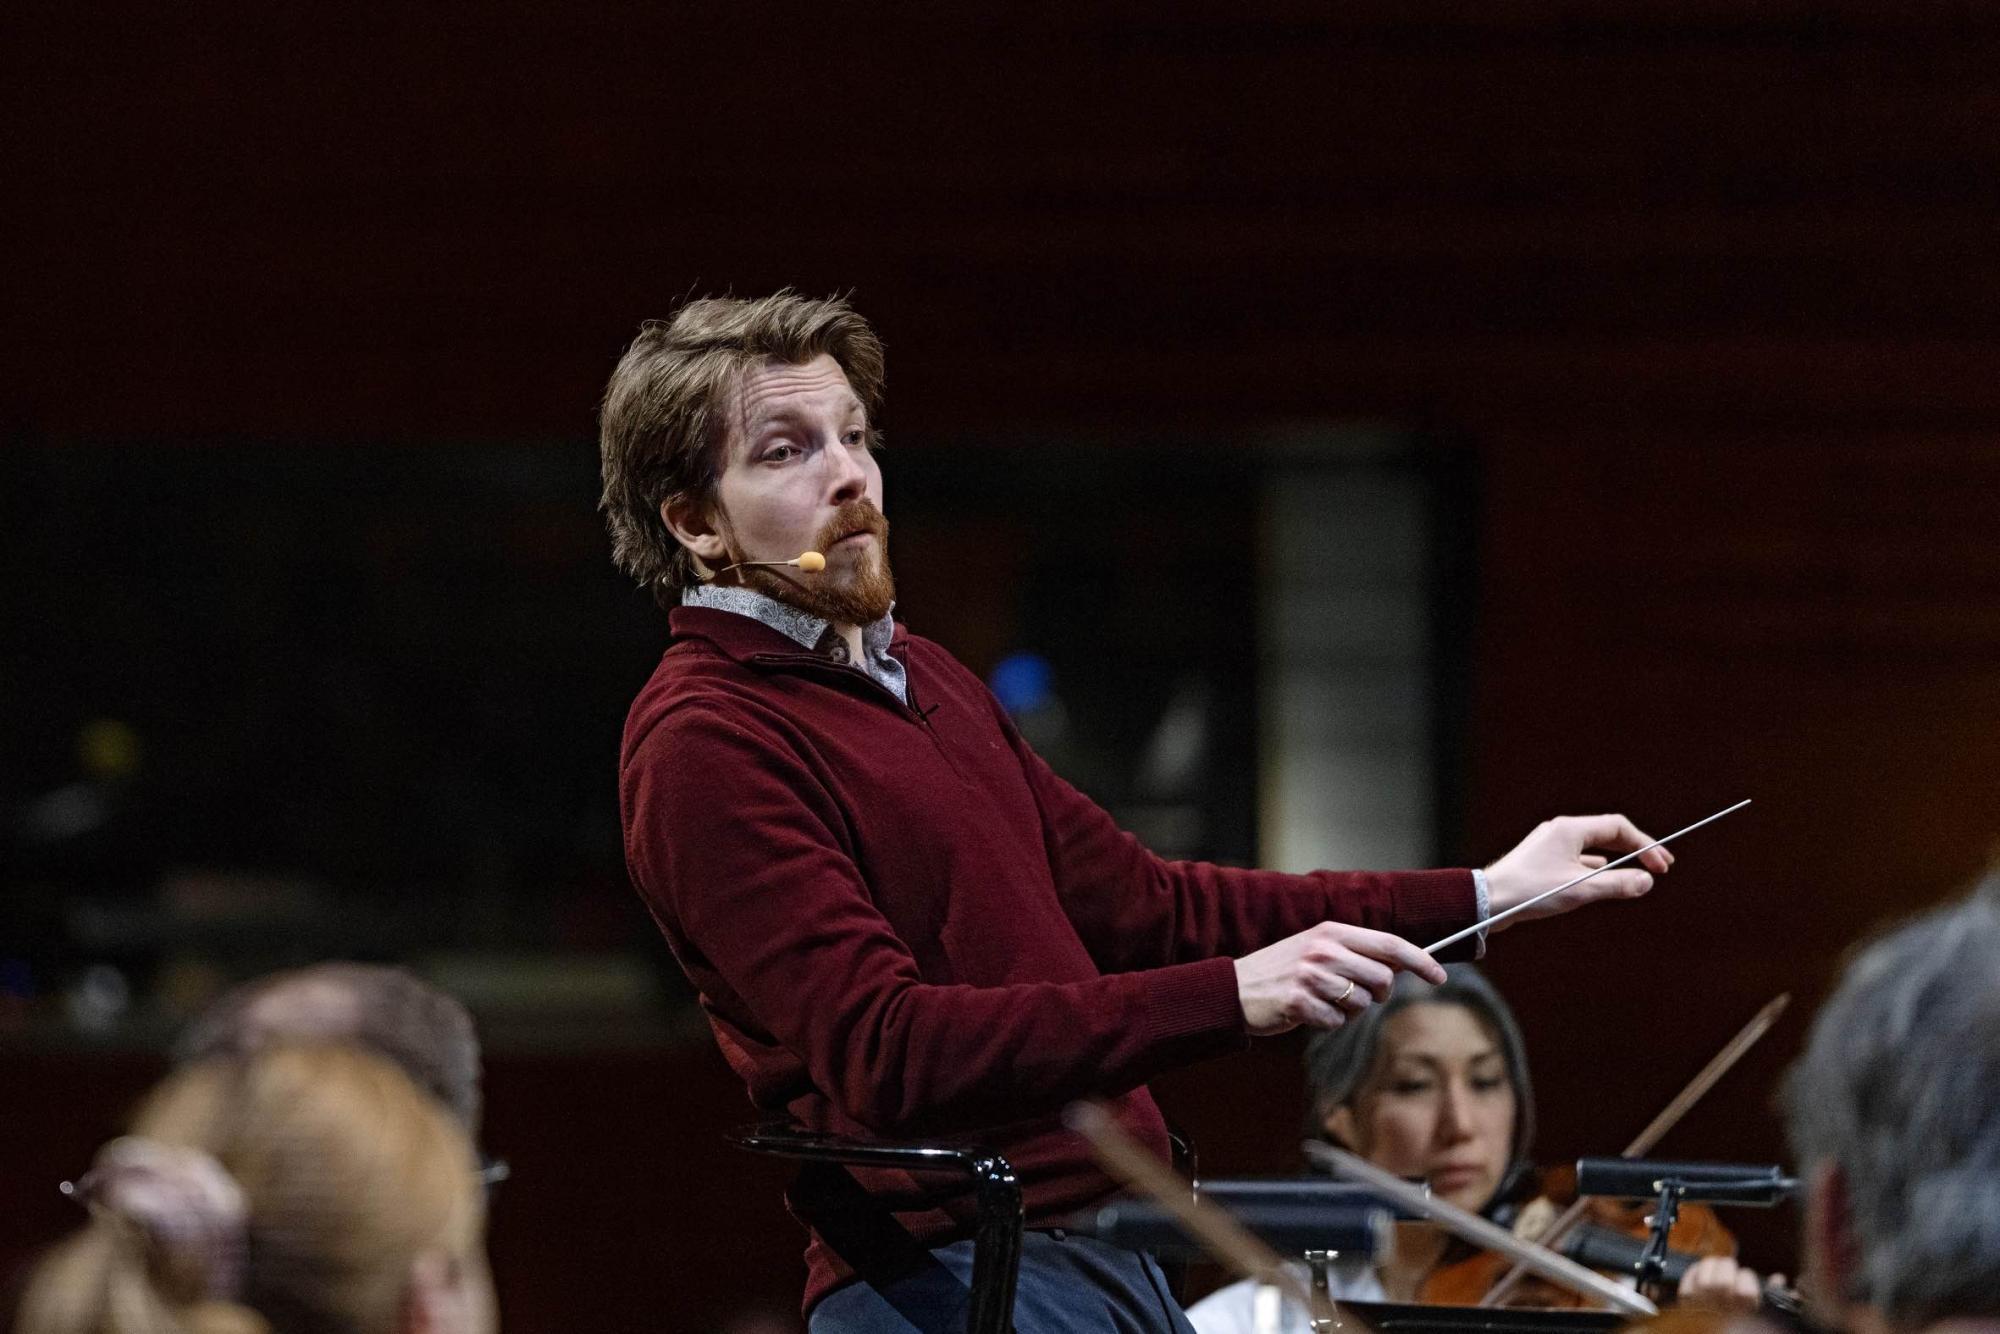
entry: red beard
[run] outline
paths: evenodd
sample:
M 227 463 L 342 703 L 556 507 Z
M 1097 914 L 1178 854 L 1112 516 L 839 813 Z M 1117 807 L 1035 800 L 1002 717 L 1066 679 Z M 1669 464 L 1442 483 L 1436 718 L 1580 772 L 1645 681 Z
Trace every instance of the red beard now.
M 887 554 L 888 521 L 868 499 L 859 499 L 843 504 L 821 529 L 812 548 L 828 556 L 826 570 L 816 574 L 766 568 L 747 569 L 740 572 L 745 585 L 815 616 L 839 624 L 865 627 L 888 613 L 896 595 Z M 831 550 L 836 542 L 855 533 L 869 533 L 875 537 L 874 549 L 852 555 Z

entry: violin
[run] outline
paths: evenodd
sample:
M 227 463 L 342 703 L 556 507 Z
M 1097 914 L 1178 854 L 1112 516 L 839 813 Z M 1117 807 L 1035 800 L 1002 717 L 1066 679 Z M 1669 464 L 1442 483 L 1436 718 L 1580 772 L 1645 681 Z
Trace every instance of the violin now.
M 1515 1233 L 1539 1238 L 1553 1226 L 1560 1234 L 1556 1248 L 1599 1252 L 1595 1267 L 1626 1273 L 1627 1260 L 1605 1254 L 1615 1244 L 1648 1237 L 1647 1204 L 1598 1199 L 1577 1203 L 1573 1168 L 1544 1173 L 1538 1196 L 1516 1215 Z M 1418 1301 L 1478 1305 L 1540 1305 L 1575 1308 L 1585 1303 L 1574 1293 L 1516 1272 L 1514 1264 L 1498 1254 L 1465 1249 L 1434 1269 L 1418 1288 Z M 1773 1025 L 1790 1001 L 1784 993 L 1765 1005 L 1624 1150 L 1624 1157 L 1644 1156 Z M 1710 1255 L 1734 1256 L 1737 1243 L 1710 1208 L 1699 1204 L 1684 1204 L 1668 1237 L 1667 1279 L 1675 1284 L 1695 1260 Z M 1532 1299 L 1515 1300 L 1517 1291 L 1535 1288 Z M 1570 1201 L 1561 1219 L 1553 1215 L 1564 1199 Z M 1498 1285 L 1505 1290 L 1497 1300 L 1487 1295 Z M 1575 1257 L 1592 1265 L 1589 1254 Z M 1568 1226 L 1574 1213 L 1582 1217 Z
M 1558 1252 L 1585 1265 L 1616 1276 L 1628 1274 L 1648 1236 L 1649 1205 L 1594 1198 L 1587 1203 L 1582 1221 L 1572 1226 L 1554 1246 Z M 1457 1245 L 1419 1286 L 1414 1300 L 1427 1304 L 1478 1306 L 1515 1263 L 1494 1251 L 1474 1251 Z M 1712 1209 L 1700 1204 L 1683 1205 L 1669 1235 L 1665 1278 L 1675 1284 L 1695 1261 L 1706 1256 L 1734 1256 L 1737 1240 Z M 1532 1200 L 1504 1212 L 1517 1236 L 1536 1237 L 1553 1222 L 1559 1209 L 1576 1201 L 1574 1167 L 1558 1167 L 1540 1172 Z M 1590 1305 L 1580 1294 L 1529 1275 L 1504 1296 L 1500 1306 L 1570 1309 Z

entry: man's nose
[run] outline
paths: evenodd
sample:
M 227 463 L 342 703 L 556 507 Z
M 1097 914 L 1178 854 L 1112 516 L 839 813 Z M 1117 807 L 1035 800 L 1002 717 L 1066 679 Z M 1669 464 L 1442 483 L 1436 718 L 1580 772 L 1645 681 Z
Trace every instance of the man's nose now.
M 844 442 L 837 440 L 831 449 L 827 450 L 830 492 L 830 499 L 836 506 L 863 497 L 866 493 L 867 475 L 861 459 L 861 449 L 849 446 Z

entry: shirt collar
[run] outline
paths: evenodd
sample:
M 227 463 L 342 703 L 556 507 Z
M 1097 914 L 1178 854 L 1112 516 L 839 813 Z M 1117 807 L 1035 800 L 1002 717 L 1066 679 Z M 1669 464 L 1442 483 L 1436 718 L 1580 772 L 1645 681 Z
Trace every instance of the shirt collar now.
M 747 617 L 776 631 L 808 651 L 817 652 L 831 622 L 747 587 L 698 584 L 683 589 L 682 605 L 729 612 Z M 878 658 L 887 654 L 894 632 L 893 603 L 890 611 L 861 630 L 865 653 Z

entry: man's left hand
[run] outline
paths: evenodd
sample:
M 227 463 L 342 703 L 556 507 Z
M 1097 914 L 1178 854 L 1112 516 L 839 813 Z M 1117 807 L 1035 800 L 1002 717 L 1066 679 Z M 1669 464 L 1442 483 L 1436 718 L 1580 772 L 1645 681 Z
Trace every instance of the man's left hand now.
M 1558 817 L 1538 825 L 1519 845 L 1486 869 L 1490 914 L 1495 916 L 1562 883 L 1605 865 L 1609 857 L 1634 851 L 1654 841 L 1620 814 Z M 1654 874 L 1665 874 L 1674 862 L 1672 852 L 1662 847 L 1645 852 L 1635 863 L 1605 873 L 1550 898 L 1493 929 L 1502 930 L 1514 922 L 1559 914 L 1599 900 L 1636 898 L 1651 890 Z

